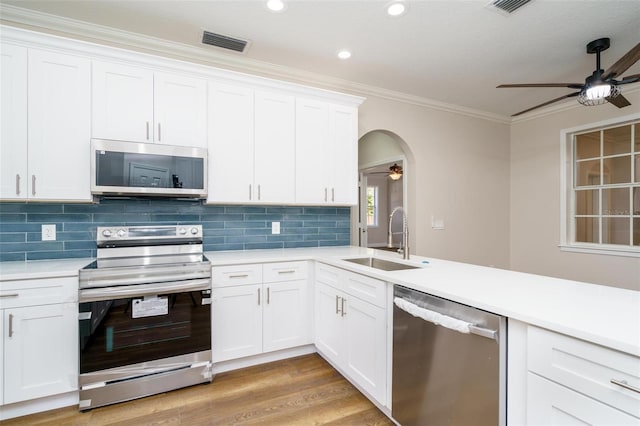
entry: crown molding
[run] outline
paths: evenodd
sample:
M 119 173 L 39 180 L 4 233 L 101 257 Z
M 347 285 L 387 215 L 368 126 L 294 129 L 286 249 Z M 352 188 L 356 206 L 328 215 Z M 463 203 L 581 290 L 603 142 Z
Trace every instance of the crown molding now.
M 9 5 L 0 4 L 0 20 L 3 24 L 23 26 L 34 31 L 49 32 L 62 36 L 100 44 L 107 44 L 126 49 L 138 49 L 146 53 L 178 59 L 189 62 L 224 68 L 246 73 L 251 73 L 266 77 L 283 79 L 297 83 L 316 86 L 320 85 L 327 89 L 347 91 L 360 96 L 371 96 L 432 109 L 505 124 L 510 124 L 513 120 L 507 116 L 451 104 L 413 95 L 297 69 L 248 58 L 240 54 L 224 53 L 131 32 L 125 31 L 50 14 L 30 10 Z

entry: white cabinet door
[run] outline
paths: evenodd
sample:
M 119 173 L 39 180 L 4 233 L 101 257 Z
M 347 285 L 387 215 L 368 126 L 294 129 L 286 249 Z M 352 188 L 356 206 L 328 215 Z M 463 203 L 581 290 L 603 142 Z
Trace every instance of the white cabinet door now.
M 0 385 L 0 406 L 4 404 L 4 346 L 4 336 L 8 333 L 5 333 L 4 322 L 4 311 L 0 311 L 0 331 L 3 333 L 0 337 L 0 371 L 3 372 L 1 376 Z
M 386 404 L 386 310 L 370 304 L 353 297 L 346 295 L 344 306 L 344 322 L 343 329 L 346 344 L 344 366 L 347 374 L 357 383 L 383 405 Z
M 346 204 L 353 205 L 357 204 L 358 191 L 357 134 L 358 112 L 357 108 L 333 105 L 330 108 L 330 133 L 331 147 L 330 160 L 326 163 L 332 166 L 331 176 L 333 180 L 331 185 L 330 202 L 337 204 Z
M 28 50 L 28 120 L 29 134 L 28 139 L 29 197 L 39 199 L 70 200 L 90 200 L 90 157 L 91 64 L 89 60 L 80 57 L 36 50 Z
M 264 284 L 264 290 L 266 298 L 263 308 L 263 351 L 266 352 L 298 346 L 310 343 L 310 323 L 307 292 L 308 283 L 306 279 L 293 281 Z
M 212 353 L 213 363 L 262 353 L 262 305 L 264 297 L 261 284 L 241 286 L 217 288 L 212 289 Z
M 208 116 L 209 122 L 208 145 L 209 149 L 208 190 L 208 202 L 248 202 L 252 200 L 253 190 L 254 162 L 253 118 L 254 113 L 253 90 L 237 86 L 209 83 L 208 102 L 209 107 Z
M 68 303 L 9 309 L 4 309 L 4 355 L 4 403 L 11 403 L 77 390 L 78 362 L 78 324 L 77 303 Z
M 266 92 L 255 92 L 254 147 L 254 201 L 274 203 L 293 203 L 295 199 L 295 106 L 293 96 Z
M 597 425 L 614 425 L 618 426 L 631 425 L 638 426 L 639 420 L 635 417 L 631 416 L 609 406 L 532 373 L 528 373 L 527 380 L 527 424 L 533 426 L 541 425 L 548 426 Z
M 27 195 L 27 180 L 28 176 L 27 163 L 27 48 L 6 44 L 2 44 L 0 48 L 1 64 L 0 81 L 1 79 L 0 95 L 0 199 L 25 199 Z
M 296 203 L 323 204 L 329 201 L 332 179 L 328 178 L 333 168 L 330 164 L 337 159 L 329 158 L 333 150 L 327 148 L 330 144 L 329 135 L 329 107 L 327 103 L 308 99 L 296 98 Z
M 156 142 L 170 145 L 191 146 L 206 148 L 207 144 L 207 91 L 206 82 L 200 79 L 169 74 L 155 73 L 154 78 L 154 138 Z
M 337 365 L 341 365 L 345 344 L 344 339 L 343 322 L 339 312 L 342 293 L 333 288 L 322 283 L 316 282 L 315 291 L 315 344 L 319 351 Z
M 116 64 L 93 61 L 92 81 L 93 108 L 92 119 L 92 134 L 94 138 L 111 139 L 138 142 L 153 142 L 153 72 L 144 69 Z

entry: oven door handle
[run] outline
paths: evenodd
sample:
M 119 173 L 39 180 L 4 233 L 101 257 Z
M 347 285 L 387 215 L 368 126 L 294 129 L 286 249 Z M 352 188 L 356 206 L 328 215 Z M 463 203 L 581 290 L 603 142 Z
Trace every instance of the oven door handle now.
M 185 292 L 211 289 L 211 281 L 209 277 L 205 279 L 200 279 L 181 281 L 165 282 L 149 284 L 141 284 L 125 286 L 107 287 L 85 289 L 79 290 L 79 302 L 86 302 L 108 300 L 113 300 L 123 298 Z

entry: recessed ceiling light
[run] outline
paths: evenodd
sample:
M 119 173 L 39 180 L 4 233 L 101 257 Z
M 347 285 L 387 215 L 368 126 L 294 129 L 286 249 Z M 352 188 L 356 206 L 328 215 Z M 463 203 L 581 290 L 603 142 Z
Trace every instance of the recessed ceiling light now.
M 342 50 L 337 53 L 338 58 L 345 60 L 348 59 L 352 56 L 350 51 L 346 50 Z
M 267 2 L 267 6 L 271 11 L 278 12 L 284 10 L 285 6 L 284 2 L 281 0 L 268 0 Z
M 406 9 L 406 7 L 404 3 L 400 2 L 393 2 L 387 6 L 387 13 L 391 16 L 395 17 L 400 16 L 405 13 Z

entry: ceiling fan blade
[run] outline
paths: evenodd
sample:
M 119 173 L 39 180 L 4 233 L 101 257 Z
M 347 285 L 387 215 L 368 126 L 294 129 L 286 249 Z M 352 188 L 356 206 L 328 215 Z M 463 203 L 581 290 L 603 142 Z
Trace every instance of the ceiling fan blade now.
M 621 94 L 613 98 L 606 98 L 607 101 L 612 104 L 619 108 L 623 108 L 632 104 Z
M 515 88 L 536 87 L 562 87 L 580 89 L 583 87 L 583 84 L 577 83 L 531 83 L 529 84 L 503 84 L 496 87 L 499 88 Z
M 636 75 L 632 75 L 628 76 L 617 82 L 618 85 L 622 84 L 626 84 L 633 83 L 640 81 L 640 74 L 634 74 Z
M 565 95 L 559 97 L 541 104 L 535 106 L 512 115 L 512 117 L 518 116 L 525 113 L 544 106 L 551 104 L 566 98 L 578 96 L 581 92 L 574 92 L 576 93 L 572 93 Z
M 601 79 L 605 80 L 619 76 L 625 72 L 629 68 L 637 62 L 640 58 L 640 43 L 639 43 L 624 55 L 615 63 L 606 70 L 603 75 Z

